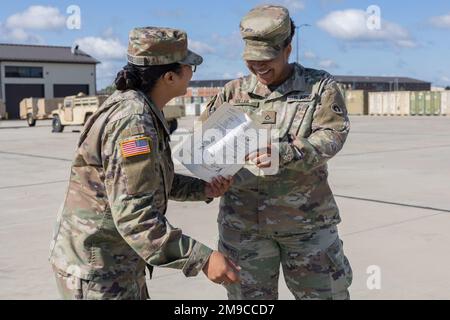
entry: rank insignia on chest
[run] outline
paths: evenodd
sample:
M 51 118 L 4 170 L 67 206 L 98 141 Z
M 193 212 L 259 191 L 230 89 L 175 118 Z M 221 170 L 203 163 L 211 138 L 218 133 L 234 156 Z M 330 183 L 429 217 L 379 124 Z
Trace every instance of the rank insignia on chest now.
M 122 155 L 125 158 L 127 158 L 139 155 L 147 154 L 151 153 L 151 139 L 148 137 L 144 137 L 140 138 L 136 138 L 127 140 L 120 143 Z
M 265 111 L 262 113 L 262 117 L 263 121 L 262 124 L 276 124 L 277 112 L 273 111 Z

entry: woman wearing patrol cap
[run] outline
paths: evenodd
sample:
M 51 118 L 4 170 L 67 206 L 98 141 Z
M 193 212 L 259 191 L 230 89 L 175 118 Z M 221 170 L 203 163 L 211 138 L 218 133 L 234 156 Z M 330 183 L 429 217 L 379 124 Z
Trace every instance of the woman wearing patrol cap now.
M 146 265 L 181 269 L 186 276 L 196 276 L 202 269 L 209 279 L 217 283 L 227 284 L 237 281 L 237 268 L 220 253 L 211 249 L 187 236 L 169 224 L 165 217 L 168 198 L 183 201 L 208 201 L 223 194 L 230 187 L 231 179 L 219 178 L 208 184 L 197 179 L 175 174 L 171 154 L 167 124 L 162 112 L 164 105 L 173 98 L 184 94 L 195 67 L 203 62 L 200 56 L 188 50 L 186 33 L 176 29 L 148 27 L 131 30 L 128 52 L 128 64 L 118 74 L 115 82 L 117 89 L 90 119 L 82 132 L 72 167 L 68 191 L 58 218 L 50 259 L 56 274 L 58 289 L 64 299 L 147 299 L 145 272 Z
M 240 283 L 227 286 L 229 299 L 277 299 L 279 271 L 281 263 L 287 286 L 296 299 L 349 299 L 348 288 L 352 281 L 352 271 L 343 249 L 336 226 L 340 221 L 339 211 L 327 181 L 327 161 L 341 151 L 349 130 L 349 121 L 343 98 L 333 78 L 326 72 L 307 68 L 295 63 L 289 64 L 295 27 L 286 7 L 266 5 L 254 8 L 241 20 L 240 29 L 246 47 L 243 56 L 251 75 L 229 82 L 219 94 L 212 99 L 202 117 L 206 118 L 225 102 L 230 103 L 251 115 L 256 113 L 263 120 L 262 125 L 280 131 L 279 152 L 279 169 L 276 175 L 254 175 L 255 168 L 244 168 L 235 175 L 235 180 L 229 191 L 222 197 L 218 221 L 220 234 L 219 249 L 241 267 Z M 272 147 L 247 156 L 257 168 L 263 169 L 271 166 Z

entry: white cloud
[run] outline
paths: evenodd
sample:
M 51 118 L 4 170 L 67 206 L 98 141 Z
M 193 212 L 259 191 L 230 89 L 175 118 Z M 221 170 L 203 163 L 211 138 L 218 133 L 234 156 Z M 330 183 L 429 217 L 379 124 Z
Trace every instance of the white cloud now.
M 313 60 L 317 58 L 317 56 L 314 52 L 310 51 L 306 51 L 303 55 L 305 59 L 309 60 Z
M 10 29 L 35 30 L 58 30 L 64 28 L 66 23 L 66 19 L 64 15 L 61 14 L 58 8 L 47 6 L 41 6 L 37 5 L 35 6 L 31 6 L 24 11 L 13 15 L 6 19 L 6 27 Z
M 277 4 L 285 7 L 292 13 L 294 12 L 303 10 L 305 7 L 305 1 L 303 0 L 280 0 L 275 3 L 272 1 L 263 1 L 262 0 L 261 5 L 272 5 Z
M 338 68 L 339 67 L 337 63 L 330 59 L 326 59 L 319 62 L 319 65 L 321 68 L 328 69 Z
M 442 76 L 440 80 L 447 83 L 450 83 L 450 77 L 446 76 Z
M 233 33 L 225 36 L 217 34 L 213 34 L 211 40 L 215 45 L 217 49 L 217 54 L 226 59 L 233 60 L 241 60 L 244 47 L 244 42 L 242 39 L 239 31 L 234 31 Z
M 29 7 L 23 11 L 12 15 L 7 18 L 5 23 L 0 23 L 0 40 L 15 43 L 27 43 L 40 44 L 44 43 L 43 38 L 35 34 L 29 32 L 31 31 L 43 30 L 48 31 L 57 31 L 65 28 L 66 22 L 65 15 L 61 14 L 58 8 L 49 6 L 42 6 L 36 5 Z
M 411 36 L 407 30 L 399 25 L 382 19 L 381 22 L 381 28 L 372 30 L 367 27 L 367 15 L 365 11 L 354 9 L 347 9 L 349 10 L 335 11 L 331 12 L 317 23 L 319 27 L 334 37 L 340 39 L 347 41 L 362 42 L 389 42 L 400 47 L 412 48 L 417 46 L 417 44 L 411 37 Z
M 124 60 L 126 55 L 127 47 L 121 43 L 118 39 L 111 38 L 91 37 L 86 37 L 75 40 L 75 43 L 79 45 L 79 49 L 98 59 L 111 60 Z
M 108 27 L 102 34 L 103 37 L 106 38 L 112 38 L 116 37 L 116 33 L 113 27 Z
M 398 46 L 406 48 L 413 48 L 417 47 L 417 43 L 413 40 L 409 40 L 405 39 L 406 40 L 397 40 L 396 43 Z
M 24 43 L 43 44 L 44 40 L 40 36 L 31 34 L 22 29 L 13 29 L 7 28 L 4 24 L 0 23 L 0 41 L 6 42 L 19 43 Z
M 111 61 L 102 61 L 102 63 L 98 65 L 97 66 L 97 75 L 98 89 L 102 89 L 112 84 L 117 74 L 122 68 L 125 64 L 125 62 Z
M 280 2 L 282 3 L 281 4 L 287 8 L 291 13 L 296 11 L 300 11 L 304 9 L 305 7 L 305 2 L 301 0 L 284 0 Z
M 215 53 L 215 49 L 207 44 L 203 42 L 191 40 L 190 42 L 189 40 L 189 49 L 190 49 L 196 53 L 201 54 L 199 55 L 210 54 Z
M 440 28 L 450 28 L 450 12 L 449 14 L 441 16 L 437 16 L 433 17 L 430 19 L 430 23 L 434 26 Z
M 221 77 L 223 79 L 227 79 L 225 80 L 232 79 L 241 78 L 245 76 L 245 74 L 241 71 L 238 72 L 237 71 L 233 77 L 233 74 L 229 72 L 227 72 L 223 73 Z

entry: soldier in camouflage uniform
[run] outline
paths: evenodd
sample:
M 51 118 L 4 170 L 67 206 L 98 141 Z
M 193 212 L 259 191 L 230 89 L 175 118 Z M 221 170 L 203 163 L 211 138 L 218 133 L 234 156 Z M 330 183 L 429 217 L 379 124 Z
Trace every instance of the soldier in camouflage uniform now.
M 349 299 L 348 289 L 352 280 L 352 270 L 343 251 L 343 244 L 339 237 L 336 225 L 341 221 L 338 208 L 327 181 L 327 161 L 337 154 L 343 146 L 350 128 L 345 103 L 335 81 L 327 72 L 306 68 L 298 64 L 288 64 L 295 27 L 286 8 L 278 6 L 259 6 L 250 11 L 242 20 L 240 26 L 241 34 L 245 42 L 244 59 L 252 75 L 228 82 L 220 93 L 211 100 L 202 116 L 203 121 L 226 101 L 247 113 L 263 120 L 263 126 L 280 130 L 279 157 L 279 172 L 275 175 L 257 176 L 245 168 L 237 173 L 232 187 L 221 199 L 218 221 L 220 234 L 219 249 L 241 267 L 241 283 L 227 286 L 229 299 L 278 299 L 279 268 L 281 263 L 287 286 L 296 299 Z M 261 151 L 247 157 L 260 168 L 270 167 L 270 152 Z
M 183 201 L 208 201 L 223 194 L 229 187 L 231 179 L 219 178 L 208 184 L 198 179 L 174 174 L 168 126 L 161 109 L 173 97 L 185 94 L 194 66 L 201 64 L 202 58 L 187 49 L 187 37 L 183 31 L 173 29 L 148 27 L 131 30 L 128 54 L 128 64 L 118 75 L 116 82 L 117 89 L 89 120 L 80 137 L 72 167 L 69 185 L 65 200 L 58 216 L 50 258 L 55 272 L 59 293 L 66 299 L 148 299 L 145 277 L 145 265 L 181 269 L 186 276 L 196 276 L 202 269 L 211 281 L 227 284 L 238 280 L 235 267 L 222 254 L 183 234 L 181 230 L 172 226 L 165 217 L 168 199 Z

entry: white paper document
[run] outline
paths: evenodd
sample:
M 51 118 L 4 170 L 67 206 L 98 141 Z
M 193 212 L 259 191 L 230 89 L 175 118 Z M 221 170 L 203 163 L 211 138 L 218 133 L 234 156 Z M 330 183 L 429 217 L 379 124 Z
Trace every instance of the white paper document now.
M 268 145 L 270 137 L 267 133 L 267 129 L 262 127 L 258 122 L 253 120 L 243 111 L 227 103 L 221 106 L 199 127 L 194 129 L 194 133 L 188 136 L 179 146 L 174 149 L 174 159 L 179 161 L 195 176 L 210 183 L 213 177 L 221 176 L 225 177 L 235 175 L 245 164 L 245 159 L 246 155 Z

